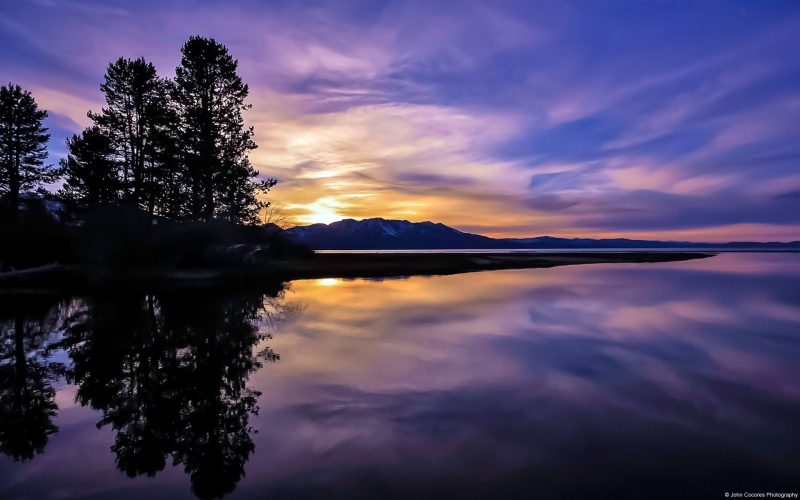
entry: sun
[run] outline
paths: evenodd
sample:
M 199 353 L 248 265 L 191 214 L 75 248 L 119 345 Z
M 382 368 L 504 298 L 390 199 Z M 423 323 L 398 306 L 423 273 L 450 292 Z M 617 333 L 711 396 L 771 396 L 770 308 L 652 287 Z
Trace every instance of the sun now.
M 333 197 L 325 197 L 318 199 L 312 203 L 304 205 L 298 207 L 301 211 L 306 212 L 297 217 L 299 221 L 309 224 L 313 224 L 317 223 L 328 224 L 345 218 L 338 210 L 343 204 Z

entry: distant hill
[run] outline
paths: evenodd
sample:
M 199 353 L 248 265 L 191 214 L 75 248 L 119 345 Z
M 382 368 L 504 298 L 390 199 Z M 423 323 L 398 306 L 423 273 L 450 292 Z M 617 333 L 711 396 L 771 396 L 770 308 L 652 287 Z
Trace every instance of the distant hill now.
M 425 222 L 414 223 L 404 220 L 387 220 L 380 218 L 360 220 L 346 219 L 329 224 L 317 224 L 297 227 L 287 230 L 291 237 L 316 249 L 425 249 L 506 248 L 509 243 L 480 235 L 465 233 L 439 223 Z
M 498 241 L 506 241 L 518 247 L 536 249 L 574 248 L 579 249 L 606 249 L 610 248 L 621 249 L 685 248 L 696 249 L 757 249 L 761 248 L 780 249 L 800 249 L 800 241 L 788 242 L 739 242 L 717 243 L 704 243 L 681 241 L 637 240 L 624 238 L 602 239 L 576 238 L 560 238 L 544 236 L 540 237 L 504 239 Z
M 661 248 L 715 248 L 724 249 L 753 248 L 800 249 L 800 241 L 790 242 L 756 242 L 700 243 L 672 241 L 635 240 L 622 238 L 612 239 L 560 238 L 547 236 L 498 239 L 460 231 L 440 223 L 426 222 L 413 223 L 405 220 L 390 220 L 379 218 L 361 220 L 347 219 L 329 224 L 316 224 L 291 228 L 287 232 L 292 238 L 315 249 L 345 250 L 432 249 L 550 249 Z

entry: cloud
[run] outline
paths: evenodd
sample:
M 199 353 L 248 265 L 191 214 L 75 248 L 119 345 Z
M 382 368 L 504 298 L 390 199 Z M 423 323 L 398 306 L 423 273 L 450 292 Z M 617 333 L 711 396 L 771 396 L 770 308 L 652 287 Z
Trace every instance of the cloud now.
M 125 9 L 119 7 L 96 2 L 77 0 L 32 0 L 32 3 L 42 7 L 79 12 L 82 14 L 88 14 L 120 16 L 127 17 L 130 13 Z
M 792 50 L 799 42 L 800 10 L 790 4 L 725 6 L 708 4 L 691 6 L 631 5 L 619 10 L 612 2 L 599 2 L 590 10 L 561 2 L 363 2 L 355 0 L 262 3 L 252 0 L 231 4 L 197 0 L 98 3 L 78 0 L 39 0 L 33 3 L 14 2 L 0 14 L 0 73 L 33 90 L 52 113 L 54 134 L 74 133 L 85 124 L 85 111 L 102 101 L 97 89 L 108 61 L 120 56 L 151 58 L 164 76 L 170 76 L 179 59 L 179 47 L 191 33 L 212 36 L 229 46 L 251 88 L 252 111 L 248 116 L 260 145 L 252 160 L 263 173 L 282 180 L 272 194 L 302 218 L 323 207 L 351 217 L 383 216 L 433 220 L 494 235 L 605 235 L 628 231 L 632 235 L 690 236 L 703 239 L 702 229 L 718 237 L 747 238 L 746 230 L 798 240 L 798 198 L 780 195 L 800 189 L 796 175 L 800 153 L 800 68 Z

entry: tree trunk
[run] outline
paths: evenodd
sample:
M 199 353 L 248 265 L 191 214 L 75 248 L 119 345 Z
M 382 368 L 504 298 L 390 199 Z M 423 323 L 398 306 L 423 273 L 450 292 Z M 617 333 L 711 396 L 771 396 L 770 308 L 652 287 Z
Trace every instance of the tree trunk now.
M 195 220 L 200 220 L 202 217 L 201 192 L 201 187 L 202 185 L 200 177 L 202 174 L 200 162 L 199 161 L 193 165 L 191 194 L 192 200 L 191 199 L 192 207 L 192 215 Z
M 20 169 L 20 156 L 18 148 L 17 150 L 12 152 L 12 156 L 10 164 L 9 181 L 9 199 L 12 213 L 17 218 L 19 214 L 20 192 L 21 188 Z
M 209 167 L 209 171 L 206 177 L 206 183 L 204 191 L 204 201 L 205 205 L 204 212 L 204 218 L 208 220 L 212 219 L 214 215 L 213 187 L 212 173 Z

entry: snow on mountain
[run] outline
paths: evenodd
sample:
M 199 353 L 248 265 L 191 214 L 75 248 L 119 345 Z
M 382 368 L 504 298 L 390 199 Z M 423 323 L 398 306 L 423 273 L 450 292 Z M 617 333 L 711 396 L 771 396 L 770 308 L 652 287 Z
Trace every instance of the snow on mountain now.
M 379 218 L 362 220 L 346 219 L 329 224 L 316 224 L 291 228 L 287 232 L 291 237 L 316 249 L 462 249 L 558 249 L 659 248 L 720 248 L 755 248 L 800 249 L 800 242 L 783 243 L 779 242 L 765 243 L 735 242 L 731 243 L 705 243 L 620 239 L 560 238 L 548 236 L 521 238 L 495 239 L 480 235 L 462 232 L 440 223 L 426 222 L 410 222 L 406 220 L 390 220 Z

